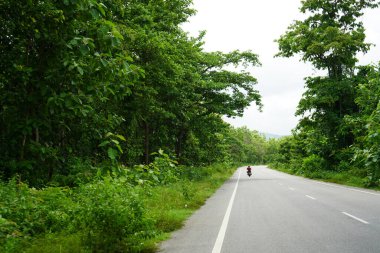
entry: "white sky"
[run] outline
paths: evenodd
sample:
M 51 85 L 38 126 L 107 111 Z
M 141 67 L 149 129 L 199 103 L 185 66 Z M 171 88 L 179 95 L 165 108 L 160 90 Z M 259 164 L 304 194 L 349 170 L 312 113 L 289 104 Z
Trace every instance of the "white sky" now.
M 296 125 L 298 120 L 294 115 L 299 101 L 304 91 L 304 77 L 318 74 L 310 65 L 299 61 L 299 57 L 287 58 L 276 58 L 272 57 L 278 52 L 278 47 L 274 40 L 279 38 L 286 30 L 293 20 L 302 20 L 302 16 L 299 12 L 300 0 L 193 0 L 197 14 L 187 23 L 182 26 L 184 30 L 196 37 L 201 30 L 206 30 L 204 50 L 209 51 L 216 51 L 229 52 L 236 49 L 243 50 L 251 50 L 258 55 L 263 67 L 252 68 L 252 73 L 258 80 L 257 88 L 262 96 L 263 112 L 259 113 L 255 105 L 246 109 L 243 118 L 224 119 L 235 127 L 244 126 L 262 132 L 283 135 L 289 135 L 291 131 Z M 366 11 L 363 21 L 366 28 L 367 41 L 379 45 L 364 56 L 360 56 L 362 64 L 373 63 L 380 61 L 380 9 Z

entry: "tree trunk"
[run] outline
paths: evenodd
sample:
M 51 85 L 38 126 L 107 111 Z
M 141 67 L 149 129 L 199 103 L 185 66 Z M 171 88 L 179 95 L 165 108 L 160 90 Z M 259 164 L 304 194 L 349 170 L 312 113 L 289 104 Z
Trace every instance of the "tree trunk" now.
M 149 126 L 147 122 L 145 120 L 144 123 L 144 152 L 145 164 L 149 164 L 150 159 L 149 152 L 150 154 L 149 139 Z
M 52 179 L 53 175 L 53 167 L 51 163 L 50 164 L 48 171 L 48 181 L 49 183 Z
M 35 130 L 35 140 L 38 144 L 40 140 L 40 138 L 39 129 L 38 126 Z
M 20 160 L 23 160 L 24 158 L 25 146 L 26 142 L 26 138 L 27 138 L 26 134 L 24 134 L 22 142 L 22 144 L 20 152 Z
M 186 129 L 183 127 L 181 127 L 179 132 L 178 132 L 176 144 L 175 149 L 176 155 L 179 163 L 181 162 L 181 158 L 183 149 L 182 146 L 183 146 L 183 142 L 185 141 L 187 133 Z

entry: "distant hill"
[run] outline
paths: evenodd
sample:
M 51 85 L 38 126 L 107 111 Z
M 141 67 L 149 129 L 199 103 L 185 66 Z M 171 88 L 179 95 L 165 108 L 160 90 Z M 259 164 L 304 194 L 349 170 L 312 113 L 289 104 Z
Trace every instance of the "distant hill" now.
M 284 135 L 273 134 L 269 133 L 260 133 L 263 134 L 266 138 L 267 139 L 273 139 L 271 138 L 278 139 L 284 137 Z

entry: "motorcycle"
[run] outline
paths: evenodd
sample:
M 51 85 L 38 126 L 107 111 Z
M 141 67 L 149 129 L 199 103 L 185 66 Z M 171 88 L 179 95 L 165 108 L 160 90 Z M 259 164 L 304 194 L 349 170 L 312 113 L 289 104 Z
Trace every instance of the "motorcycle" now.
M 249 165 L 247 168 L 247 174 L 250 178 L 252 174 L 252 169 Z

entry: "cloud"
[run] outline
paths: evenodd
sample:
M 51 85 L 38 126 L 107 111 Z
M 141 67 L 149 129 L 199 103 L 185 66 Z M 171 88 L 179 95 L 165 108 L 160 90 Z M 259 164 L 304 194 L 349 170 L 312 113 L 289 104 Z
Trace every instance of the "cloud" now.
M 281 94 L 263 97 L 263 101 L 264 105 L 263 112 L 258 112 L 255 107 L 249 107 L 245 112 L 243 117 L 233 119 L 231 118 L 225 118 L 225 121 L 237 127 L 246 126 L 251 129 L 258 130 L 259 132 L 270 133 L 274 133 L 282 135 L 289 135 L 291 131 L 297 123 L 298 119 L 294 115 L 298 102 L 302 94 L 299 90 L 293 90 Z
M 304 90 L 304 78 L 313 75 L 320 75 L 324 73 L 313 69 L 312 64 L 300 62 L 299 57 L 285 58 L 276 58 L 272 57 L 278 52 L 278 47 L 274 40 L 279 38 L 294 20 L 303 18 L 303 14 L 299 13 L 299 8 L 301 4 L 299 0 L 268 0 L 264 1 L 244 0 L 194 0 L 194 8 L 198 10 L 197 15 L 191 18 L 189 23 L 183 25 L 184 30 L 195 36 L 202 30 L 206 30 L 205 42 L 205 51 L 219 51 L 228 52 L 236 49 L 243 50 L 251 50 L 259 55 L 263 67 L 251 69 L 252 74 L 257 78 L 259 83 L 257 87 L 263 97 L 264 109 L 263 113 L 258 113 L 256 106 L 248 107 L 243 118 L 227 119 L 225 120 L 235 126 L 245 126 L 258 131 L 276 134 L 288 135 L 297 124 L 298 120 L 294 115 L 296 108 Z M 379 45 L 375 47 L 366 55 L 360 57 L 362 65 L 379 61 L 380 39 L 380 20 L 379 9 L 375 10 L 368 10 L 363 18 L 363 22 L 367 30 L 367 41 Z

